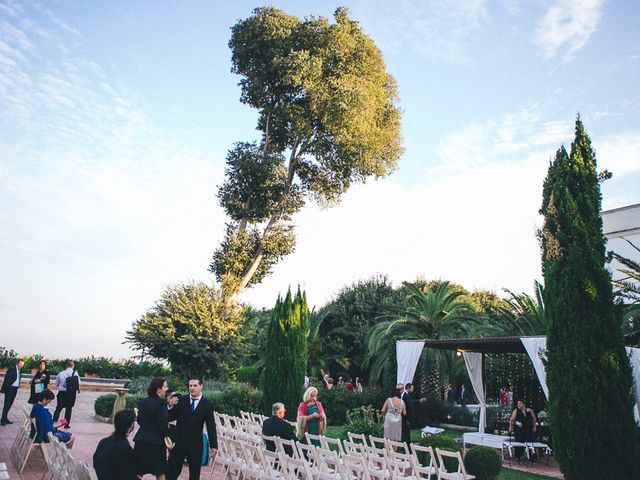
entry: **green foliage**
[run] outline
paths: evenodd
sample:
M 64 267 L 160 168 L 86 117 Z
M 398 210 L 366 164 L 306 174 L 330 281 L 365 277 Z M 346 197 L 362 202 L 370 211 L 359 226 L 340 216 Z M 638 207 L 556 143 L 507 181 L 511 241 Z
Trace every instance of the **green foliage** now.
M 477 480 L 496 480 L 502 469 L 502 461 L 498 451 L 490 447 L 480 446 L 475 446 L 468 451 L 464 458 L 465 467 L 468 473 L 475 476 Z
M 343 425 L 347 420 L 347 412 L 362 407 L 370 407 L 380 410 L 388 396 L 382 390 L 375 388 L 368 388 L 361 392 L 353 392 L 343 389 L 332 388 L 328 390 L 320 387 L 319 392 L 318 399 L 322 404 L 327 416 L 328 424 L 333 425 Z
M 261 412 L 263 400 L 261 391 L 241 385 L 236 385 L 232 384 L 227 386 L 224 390 L 208 391 L 203 392 L 203 396 L 212 402 L 217 412 L 224 413 L 229 415 L 240 416 L 240 410 L 254 412 Z M 106 394 L 98 397 L 94 403 L 94 409 L 96 414 L 106 417 L 111 415 L 116 397 L 116 394 Z M 140 400 L 147 397 L 146 392 L 133 395 L 126 395 L 126 402 L 127 408 L 135 408 Z
M 369 369 L 363 366 L 367 349 L 367 338 L 372 328 L 381 321 L 397 313 L 402 308 L 404 297 L 395 290 L 386 276 L 380 275 L 345 286 L 338 293 L 335 298 L 323 307 L 318 314 L 322 320 L 314 337 L 314 343 L 310 343 L 310 373 L 314 376 L 319 376 L 321 370 L 331 372 L 333 376 L 346 375 L 355 380 L 355 377 L 369 378 Z
M 402 314 L 395 318 L 378 324 L 371 332 L 368 342 L 367 364 L 371 366 L 370 381 L 377 381 L 382 378 L 384 371 L 389 368 L 389 359 L 395 359 L 395 341 L 402 339 L 421 339 L 462 338 L 471 336 L 471 332 L 479 332 L 477 327 L 481 324 L 472 305 L 460 299 L 464 292 L 453 287 L 447 282 L 439 282 L 432 287 L 426 286 L 422 289 L 416 284 L 404 282 L 404 288 L 407 293 L 406 306 Z M 453 352 L 444 350 L 424 349 L 422 356 L 423 369 L 435 365 L 438 370 L 450 369 L 454 356 Z M 429 390 L 435 393 L 438 389 L 437 385 Z
M 525 293 L 516 294 L 507 289 L 503 289 L 511 296 L 508 300 L 508 306 L 501 309 L 503 316 L 507 321 L 511 329 L 511 333 L 518 336 L 535 335 L 546 335 L 548 326 L 545 311 L 543 298 L 544 286 L 538 282 L 534 280 L 534 287 L 535 293 L 533 297 Z
M 223 302 L 221 292 L 214 287 L 201 283 L 188 283 L 190 284 L 168 286 L 154 307 L 136 321 L 126 335 L 126 342 L 130 343 L 133 347 L 158 359 L 168 360 L 174 373 L 182 377 L 201 376 L 219 377 L 226 373 L 228 364 L 235 353 L 234 346 L 240 339 L 240 326 L 243 320 L 241 311 Z
M 237 370 L 236 375 L 236 380 L 241 383 L 246 383 L 254 387 L 258 387 L 260 380 L 260 371 L 254 366 L 248 366 L 244 367 L 241 367 Z
M 447 402 L 443 402 L 438 400 L 430 400 L 427 404 L 424 419 L 425 424 L 434 425 L 442 423 L 465 426 L 476 426 L 478 422 L 478 415 L 470 412 L 467 408 Z
M 456 452 L 461 451 L 461 448 L 457 441 L 448 436 L 442 435 L 431 435 L 420 439 L 419 444 L 426 447 L 431 446 L 435 452 L 436 448 Z M 448 458 L 445 460 L 445 464 L 448 470 L 457 469 L 457 460 Z M 426 464 L 429 460 L 426 454 L 421 452 L 417 454 L 421 464 Z
M 113 408 L 117 395 L 112 393 L 98 396 L 94 403 L 94 410 L 96 414 L 105 417 L 110 417 L 113 410 Z M 146 393 L 144 395 L 140 394 L 136 395 L 126 395 L 126 408 L 131 409 L 136 408 L 139 401 L 147 396 Z
M 0 368 L 7 368 L 15 364 L 18 357 L 19 358 L 18 354 L 14 350 L 5 348 L 7 347 L 0 346 Z
M 232 71 L 240 75 L 241 101 L 259 110 L 258 129 L 262 134 L 261 144 L 239 143 L 227 155 L 226 180 L 219 192 L 220 202 L 232 221 L 210 267 L 222 283 L 225 293 L 233 297 L 247 286 L 258 283 L 270 272 L 279 259 L 293 251 L 295 244 L 290 217 L 310 198 L 325 204 L 335 203 L 353 182 L 363 182 L 370 177 L 383 177 L 394 169 L 402 150 L 400 144 L 400 118 L 395 81 L 386 71 L 382 56 L 371 39 L 363 33 L 357 22 L 350 20 L 345 9 L 337 9 L 333 25 L 324 17 L 311 17 L 303 21 L 272 7 L 255 8 L 252 16 L 234 24 L 229 44 L 232 54 Z
M 221 391 L 206 393 L 206 398 L 212 402 L 216 411 L 230 415 L 239 416 L 241 410 L 258 413 L 264 413 L 262 408 L 264 401 L 261 391 L 241 385 L 234 385 Z
M 347 423 L 340 429 L 339 438 L 347 441 L 349 432 L 357 434 L 364 434 L 367 438 L 371 435 L 378 437 L 382 437 L 384 433 L 383 413 L 369 405 L 346 411 Z
M 623 345 L 620 323 L 614 307 L 610 275 L 605 268 L 605 245 L 600 214 L 601 198 L 595 155 L 582 123 L 578 117 L 570 155 L 563 146 L 558 150 L 544 183 L 541 213 L 544 217 L 544 225 L 541 233 L 543 269 L 545 283 L 544 302 L 549 326 L 547 379 L 550 393 L 549 418 L 555 452 L 566 480 L 613 478 L 630 480 L 640 478 L 640 447 L 632 413 L 633 402 L 631 370 Z
M 303 396 L 304 380 L 307 364 L 307 350 L 306 337 L 307 331 L 306 318 L 308 314 L 306 295 L 301 293 L 299 289 L 293 299 L 290 290 L 284 300 L 279 298 L 273 311 L 266 345 L 265 366 L 263 371 L 262 386 L 264 394 L 264 413 L 269 415 L 273 404 L 280 401 L 286 405 L 288 419 L 295 420 L 297 407 Z

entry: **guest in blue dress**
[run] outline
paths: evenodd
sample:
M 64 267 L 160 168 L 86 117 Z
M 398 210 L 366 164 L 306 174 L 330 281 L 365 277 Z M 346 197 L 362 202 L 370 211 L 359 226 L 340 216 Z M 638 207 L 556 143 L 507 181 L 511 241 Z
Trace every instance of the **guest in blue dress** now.
M 56 396 L 49 390 L 45 390 L 41 393 L 39 402 L 35 404 L 31 412 L 30 417 L 35 419 L 36 429 L 31 431 L 30 438 L 35 437 L 35 443 L 49 443 L 48 433 L 51 432 L 59 441 L 63 443 L 69 448 L 73 447 L 74 437 L 70 432 L 59 431 L 58 428 L 64 425 L 64 421 L 53 423 L 52 416 L 47 407 Z

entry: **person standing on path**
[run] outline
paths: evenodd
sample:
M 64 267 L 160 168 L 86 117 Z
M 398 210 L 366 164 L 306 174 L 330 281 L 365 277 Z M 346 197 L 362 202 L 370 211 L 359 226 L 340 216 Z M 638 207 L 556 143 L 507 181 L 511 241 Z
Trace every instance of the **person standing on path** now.
M 408 447 L 411 442 L 411 422 L 416 409 L 416 402 L 424 403 L 428 400 L 426 398 L 422 398 L 418 401 L 415 400 L 412 395 L 414 388 L 412 383 L 407 383 L 404 388 L 404 391 L 401 398 L 406 406 L 406 414 L 403 418 L 402 433 L 402 441 L 406 443 Z
M 53 418 L 54 422 L 58 421 L 62 409 L 65 409 L 65 417 L 67 424 L 63 427 L 66 429 L 70 428 L 72 410 L 76 400 L 76 395 L 80 393 L 80 379 L 73 360 L 67 360 L 66 365 L 66 369 L 59 373 L 56 378 L 56 383 L 58 390 L 57 403 Z
M 3 381 L 2 387 L 0 387 L 0 392 L 4 394 L 4 404 L 0 421 L 0 425 L 2 426 L 13 423 L 8 417 L 8 412 L 13 404 L 19 388 L 21 380 L 21 371 L 24 365 L 24 360 L 20 358 L 16 362 L 15 366 L 8 368 Z
M 203 383 L 201 379 L 193 378 L 188 382 L 189 395 L 182 396 L 175 406 L 171 406 L 169 412 L 169 421 L 176 420 L 175 439 L 175 445 L 169 454 L 167 473 L 167 480 L 175 480 L 180 476 L 185 457 L 189 465 L 189 480 L 199 480 L 204 452 L 203 435 L 203 427 L 206 422 L 208 436 L 209 448 L 215 452 L 217 448 L 217 438 L 214 414 L 213 404 L 202 396 Z
M 27 403 L 35 405 L 40 401 L 40 396 L 45 389 L 47 389 L 48 385 L 50 381 L 50 374 L 47 369 L 47 363 L 45 360 L 41 360 L 38 364 L 38 368 L 32 379 L 30 383 L 30 396 Z

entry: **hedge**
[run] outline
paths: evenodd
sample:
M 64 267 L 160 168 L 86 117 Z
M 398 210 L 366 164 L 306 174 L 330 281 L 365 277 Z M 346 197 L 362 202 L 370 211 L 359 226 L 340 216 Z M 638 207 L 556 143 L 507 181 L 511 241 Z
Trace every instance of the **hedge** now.
M 502 469 L 502 463 L 500 455 L 495 449 L 484 446 L 475 446 L 469 450 L 465 456 L 464 461 L 465 467 L 469 474 L 474 475 L 477 480 L 496 480 Z
M 329 425 L 342 425 L 346 423 L 346 412 L 363 406 L 370 406 L 377 410 L 381 409 L 388 396 L 382 390 L 373 388 L 367 389 L 363 392 L 354 392 L 334 387 L 330 390 L 319 388 L 318 400 L 322 403 L 327 419 Z M 293 406 L 297 409 L 298 405 Z

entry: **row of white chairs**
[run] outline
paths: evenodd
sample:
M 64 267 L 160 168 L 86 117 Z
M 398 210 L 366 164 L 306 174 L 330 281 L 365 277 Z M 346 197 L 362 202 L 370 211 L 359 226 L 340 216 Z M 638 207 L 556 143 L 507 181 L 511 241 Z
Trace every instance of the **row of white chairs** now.
M 52 433 L 48 431 L 48 443 L 37 443 L 35 435 L 30 439 L 31 431 L 36 432 L 35 419 L 31 418 L 27 411 L 23 410 L 23 419 L 10 449 L 11 458 L 19 474 L 23 472 L 28 460 L 33 452 L 37 452 L 43 461 L 45 468 L 41 480 L 97 480 L 97 476 L 92 468 L 80 461 L 73 458 L 69 449 L 56 438 Z
M 473 476 L 466 473 L 460 453 L 426 447 L 413 443 L 410 448 L 404 443 L 373 436 L 349 433 L 348 440 L 343 441 L 322 435 L 306 434 L 307 444 L 258 434 L 256 427 L 260 425 L 259 420 L 245 416 L 239 417 L 217 415 L 219 453 L 213 461 L 223 468 L 223 478 L 243 478 L 248 480 L 303 479 L 308 480 L 418 480 L 436 478 L 444 480 L 473 480 Z M 444 458 L 457 459 L 457 470 L 447 471 Z M 421 454 L 429 461 L 423 465 L 420 461 Z M 270 447 L 276 451 L 267 450 L 266 445 Z
M 43 451 L 46 463 L 46 468 L 41 480 L 97 480 L 97 476 L 95 470 L 81 461 L 73 457 L 70 450 L 62 443 L 50 432 L 48 434 L 49 444 L 42 444 Z

